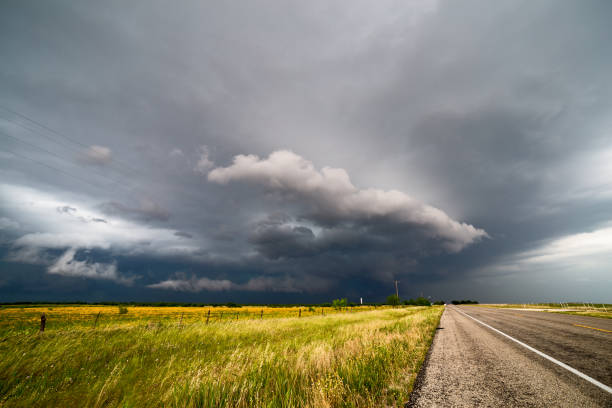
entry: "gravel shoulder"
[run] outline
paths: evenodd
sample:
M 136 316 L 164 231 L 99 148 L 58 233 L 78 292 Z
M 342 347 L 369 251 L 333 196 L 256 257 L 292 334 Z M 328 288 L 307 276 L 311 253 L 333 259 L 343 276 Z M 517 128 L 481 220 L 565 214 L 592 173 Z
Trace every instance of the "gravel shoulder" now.
M 596 387 L 573 374 L 509 340 L 463 315 L 450 305 L 445 311 L 421 376 L 408 406 L 421 407 L 612 407 L 612 395 Z M 607 321 L 602 319 L 588 320 L 580 317 L 533 312 L 514 317 L 515 311 L 463 307 L 461 310 L 494 327 L 609 385 L 608 377 L 612 364 L 612 359 L 608 357 L 612 350 L 612 334 L 582 327 L 574 324 L 603 328 Z

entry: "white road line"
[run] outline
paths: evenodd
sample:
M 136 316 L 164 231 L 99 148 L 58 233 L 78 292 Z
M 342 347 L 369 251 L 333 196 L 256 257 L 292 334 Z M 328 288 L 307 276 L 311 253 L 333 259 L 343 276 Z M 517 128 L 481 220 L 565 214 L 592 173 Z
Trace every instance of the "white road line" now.
M 554 363 L 591 383 L 596 386 L 609 393 L 612 394 L 612 388 L 579 371 L 558 360 L 516 339 L 489 325 L 467 314 L 455 307 L 453 309 L 470 318 L 482 325 L 500 334 L 522 346 L 548 360 Z

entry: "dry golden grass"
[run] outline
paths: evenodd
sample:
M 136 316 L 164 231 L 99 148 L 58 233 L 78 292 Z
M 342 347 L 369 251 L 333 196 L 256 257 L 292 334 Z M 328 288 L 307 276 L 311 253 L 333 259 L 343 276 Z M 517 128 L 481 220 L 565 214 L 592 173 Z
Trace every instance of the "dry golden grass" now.
M 319 307 L 311 308 L 302 306 L 284 307 L 251 306 L 233 307 L 219 306 L 211 307 L 179 307 L 127 306 L 127 313 L 120 315 L 118 306 L 106 305 L 46 305 L 25 307 L 17 306 L 6 306 L 0 307 L 0 328 L 35 328 L 40 320 L 41 314 L 46 313 L 48 331 L 66 326 L 81 325 L 94 325 L 97 319 L 96 327 L 107 324 L 150 322 L 154 323 L 176 321 L 186 323 L 209 320 L 209 322 L 217 321 L 253 319 L 257 318 L 304 317 L 355 312 L 388 308 L 388 306 L 361 306 L 336 309 L 329 307 Z
M 75 323 L 38 335 L 29 330 L 0 329 L 0 406 L 123 406 L 240 407 L 340 407 L 400 406 L 407 401 L 414 379 L 428 349 L 443 309 L 439 307 L 412 307 L 406 308 L 270 319 L 216 320 L 207 324 L 201 319 L 202 313 L 193 312 L 194 319 L 186 319 L 186 310 L 182 327 L 178 325 L 175 318 L 149 326 L 145 320 L 129 320 L 125 315 L 138 314 L 132 308 L 115 323 L 95 329 Z M 146 316 L 165 315 L 166 311 L 144 308 L 137 311 Z M 69 313 L 83 311 L 77 307 Z

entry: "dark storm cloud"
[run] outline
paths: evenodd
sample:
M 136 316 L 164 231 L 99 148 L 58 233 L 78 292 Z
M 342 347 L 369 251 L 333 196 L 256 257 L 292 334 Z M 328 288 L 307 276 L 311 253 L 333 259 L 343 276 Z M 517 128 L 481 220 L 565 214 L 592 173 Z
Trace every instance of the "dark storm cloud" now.
M 324 264 L 331 258 L 335 258 L 335 263 L 350 274 L 362 269 L 364 253 L 371 259 L 368 263 L 381 278 L 385 279 L 406 269 L 401 264 L 409 264 L 420 258 L 446 252 L 457 252 L 487 236 L 485 231 L 451 219 L 442 211 L 419 202 L 402 192 L 371 189 L 358 189 L 352 184 L 347 173 L 342 169 L 326 167 L 321 170 L 316 169 L 311 162 L 291 152 L 278 151 L 263 159 L 253 156 L 237 156 L 231 166 L 212 169 L 208 176 L 210 181 L 223 184 L 240 181 L 262 186 L 268 194 L 278 194 L 270 204 L 293 208 L 293 215 L 275 212 L 252 227 L 249 239 L 259 253 L 270 259 L 294 259 L 298 262 Z M 392 268 L 390 259 L 401 260 Z
M 257 248 L 258 252 L 271 259 L 306 257 L 311 256 L 318 252 L 316 248 L 315 236 L 312 230 L 303 226 L 292 226 L 274 221 L 267 220 L 259 223 L 251 233 L 249 239 L 252 244 Z
M 186 299 L 204 292 L 218 300 L 239 292 L 241 299 L 301 299 L 299 295 L 384 297 L 396 277 L 418 294 L 419 289 L 446 296 L 478 297 L 485 292 L 490 300 L 516 300 L 579 290 L 574 296 L 608 301 L 612 286 L 605 272 L 607 234 L 612 216 L 612 110 L 610 1 L 525 1 L 417 1 L 347 2 L 339 1 L 225 3 L 191 2 L 81 3 L 60 0 L 42 3 L 4 2 L 0 8 L 0 184 L 0 242 L 8 249 L 4 259 L 37 279 L 2 278 L 4 291 L 36 297 L 36 281 L 52 292 L 81 298 L 95 290 L 97 298 L 116 296 Z M 306 189 L 311 178 L 295 183 L 291 171 L 221 176 L 220 170 L 237 155 L 267 156 L 285 150 L 294 152 L 312 164 L 315 187 Z M 581 240 L 598 250 L 589 254 L 574 247 Z M 128 288 L 120 278 L 141 276 Z M 57 264 L 65 272 L 50 274 L 49 266 Z M 86 250 L 101 251 L 105 256 L 84 256 Z M 571 259 L 552 256 L 558 251 L 572 254 Z M 28 258 L 41 270 L 27 267 Z

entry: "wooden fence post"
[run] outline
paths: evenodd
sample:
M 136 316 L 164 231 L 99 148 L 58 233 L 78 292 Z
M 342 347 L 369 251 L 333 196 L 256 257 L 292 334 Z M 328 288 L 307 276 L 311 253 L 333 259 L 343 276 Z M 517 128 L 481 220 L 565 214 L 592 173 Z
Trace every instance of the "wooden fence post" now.
M 210 309 L 209 309 L 207 314 L 206 323 L 207 324 L 209 324 L 210 314 Z
M 46 316 L 44 312 L 43 312 L 41 316 L 40 327 L 40 331 L 41 333 L 44 332 L 46 323 Z
M 179 327 L 182 327 L 182 323 L 184 314 L 184 312 L 182 312 L 181 317 L 179 323 Z
M 236 320 L 238 320 L 239 314 L 239 312 L 236 312 Z
M 98 312 L 98 313 L 95 320 L 94 325 L 94 329 L 96 328 L 97 324 L 98 321 L 100 316 L 100 312 Z
M 262 308 L 260 315 L 260 319 L 263 319 L 263 312 L 264 312 Z
M 299 313 L 298 317 L 301 317 L 301 307 L 299 310 Z

